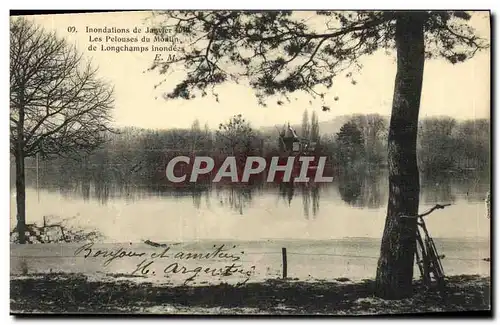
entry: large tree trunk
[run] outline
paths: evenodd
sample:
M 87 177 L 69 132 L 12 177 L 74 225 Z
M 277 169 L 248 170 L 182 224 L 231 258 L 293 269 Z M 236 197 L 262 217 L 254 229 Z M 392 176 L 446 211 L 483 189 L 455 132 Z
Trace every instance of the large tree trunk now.
M 417 228 L 416 219 L 412 218 L 400 218 L 401 215 L 414 216 L 418 214 L 419 198 L 419 175 L 417 163 L 416 146 L 418 122 L 424 65 L 424 49 L 423 14 L 418 12 L 412 13 L 401 13 L 396 23 L 397 73 L 396 77 L 388 141 L 389 187 L 389 199 L 385 227 L 382 239 L 380 257 L 378 263 L 376 281 L 376 291 L 379 296 L 386 299 L 399 299 L 411 295 L 412 289 L 413 270 Z
M 24 101 L 23 89 L 21 92 L 20 101 L 19 112 L 16 131 L 17 135 L 15 150 L 16 178 L 16 196 L 17 218 L 17 223 L 18 239 L 20 244 L 25 244 L 26 242 L 25 234 L 26 230 L 26 213 L 25 208 L 26 204 L 25 185 L 25 169 L 24 162 L 25 164 L 24 145 L 24 124 L 25 120 Z
M 15 161 L 16 167 L 16 196 L 17 218 L 17 227 L 19 242 L 21 244 L 25 244 L 26 242 L 25 234 L 26 230 L 26 220 L 25 203 L 26 199 L 25 192 L 25 177 L 24 158 L 23 151 L 16 153 Z

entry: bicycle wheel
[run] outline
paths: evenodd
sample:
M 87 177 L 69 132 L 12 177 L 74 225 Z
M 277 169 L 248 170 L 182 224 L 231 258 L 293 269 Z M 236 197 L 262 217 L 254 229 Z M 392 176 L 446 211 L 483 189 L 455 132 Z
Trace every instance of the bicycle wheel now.
M 417 250 L 416 248 L 417 263 L 419 267 L 421 274 L 423 280 L 426 285 L 429 285 L 431 281 L 430 277 L 429 268 L 429 260 L 424 243 L 421 236 L 419 231 L 417 229 Z M 421 258 L 419 261 L 418 259 L 420 254 Z
M 428 253 L 431 266 L 431 271 L 433 274 L 435 280 L 440 282 L 443 277 L 444 279 L 444 274 L 436 248 L 431 238 L 427 236 L 425 240 L 425 242 L 426 248 Z

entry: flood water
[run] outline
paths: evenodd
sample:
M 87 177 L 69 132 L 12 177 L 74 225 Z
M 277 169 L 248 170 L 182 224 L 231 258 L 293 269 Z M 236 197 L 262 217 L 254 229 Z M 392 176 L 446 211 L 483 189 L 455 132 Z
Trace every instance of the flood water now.
M 380 238 L 384 224 L 388 194 L 387 172 L 379 172 L 372 175 L 354 174 L 335 177 L 333 182 L 318 187 L 268 183 L 247 187 L 226 185 L 182 190 L 155 188 L 145 185 L 135 184 L 125 186 L 111 183 L 54 182 L 38 183 L 38 191 L 32 180 L 27 190 L 27 222 L 41 224 L 45 215 L 51 223 L 64 220 L 66 225 L 96 230 L 103 234 L 105 242 L 139 242 L 145 239 L 163 241 L 189 241 L 206 239 L 225 240 L 306 239 L 319 240 L 350 237 Z M 436 204 L 452 203 L 449 207 L 432 213 L 427 219 L 428 228 L 435 238 L 482 238 L 489 239 L 490 223 L 486 216 L 485 196 L 489 188 L 489 178 L 475 173 L 421 178 L 420 213 Z M 12 228 L 15 224 L 15 189 L 11 197 L 11 212 Z
M 217 186 L 179 190 L 152 187 L 145 185 L 126 186 L 105 182 L 61 182 L 39 183 L 38 190 L 32 183 L 27 189 L 27 222 L 41 225 L 45 216 L 49 223 L 62 223 L 68 227 L 77 229 L 96 230 L 103 235 L 100 245 L 113 245 L 120 243 L 135 249 L 143 249 L 145 240 L 166 243 L 179 242 L 196 251 L 223 242 L 245 251 L 245 265 L 257 267 L 252 281 L 276 277 L 281 273 L 281 247 L 287 247 L 289 252 L 290 276 L 304 280 L 336 277 L 367 278 L 374 276 L 385 218 L 388 195 L 387 173 L 380 172 L 374 175 L 359 174 L 337 177 L 332 182 L 318 187 L 283 184 L 262 184 L 251 187 L 231 186 Z M 490 220 L 486 218 L 485 196 L 489 188 L 489 178 L 472 173 L 464 175 L 449 175 L 421 180 L 421 213 L 436 204 L 452 203 L 443 210 L 438 210 L 427 217 L 427 226 L 436 243 L 439 253 L 446 255 L 443 264 L 446 274 L 489 274 L 490 264 L 482 260 L 490 255 Z M 132 259 L 113 264 L 104 271 L 98 263 L 76 257 L 72 254 L 77 244 L 11 245 L 11 274 L 20 274 L 26 266 L 30 272 L 85 271 L 94 275 L 100 272 L 129 273 L 139 261 Z M 11 222 L 15 226 L 15 191 L 11 193 Z

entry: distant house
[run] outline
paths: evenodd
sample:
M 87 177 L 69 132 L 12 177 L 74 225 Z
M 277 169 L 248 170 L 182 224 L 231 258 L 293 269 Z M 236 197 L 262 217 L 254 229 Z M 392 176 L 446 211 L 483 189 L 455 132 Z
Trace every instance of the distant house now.
M 296 131 L 291 127 L 289 122 L 284 134 L 279 134 L 284 148 L 286 152 L 296 153 L 308 151 L 314 151 L 315 149 L 316 143 L 308 141 L 309 139 L 299 137 Z

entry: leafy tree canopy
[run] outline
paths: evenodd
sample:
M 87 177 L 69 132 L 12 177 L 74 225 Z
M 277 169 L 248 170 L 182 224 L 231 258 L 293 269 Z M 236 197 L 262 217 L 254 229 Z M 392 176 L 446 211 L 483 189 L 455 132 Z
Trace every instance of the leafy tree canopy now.
M 265 97 L 276 95 L 289 99 L 288 94 L 301 90 L 324 100 L 327 90 L 333 86 L 333 78 L 342 73 L 350 79 L 361 67 L 360 58 L 381 49 L 389 51 L 395 48 L 395 29 L 397 17 L 405 12 L 373 11 L 320 11 L 315 14 L 310 12 L 274 11 L 171 11 L 155 13 L 161 27 L 173 29 L 184 42 L 184 47 L 172 62 L 155 62 L 151 69 L 165 73 L 180 63 L 187 72 L 186 77 L 167 93 L 166 97 L 190 99 L 199 96 L 206 96 L 209 88 L 217 98 L 213 87 L 227 81 L 239 82 L 245 78 L 255 90 L 260 104 L 265 105 Z M 488 41 L 479 37 L 468 23 L 472 15 L 464 11 L 428 11 L 419 13 L 424 16 L 425 54 L 427 58 L 444 58 L 453 64 L 471 58 L 477 51 L 489 47 Z

